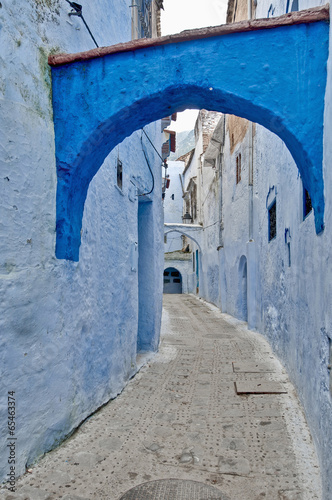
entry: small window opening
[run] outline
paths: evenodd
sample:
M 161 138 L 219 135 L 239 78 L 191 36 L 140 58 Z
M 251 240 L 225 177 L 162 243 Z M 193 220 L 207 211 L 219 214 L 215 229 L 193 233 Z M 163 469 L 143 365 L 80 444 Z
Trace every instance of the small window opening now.
M 171 197 L 172 200 L 174 200 L 174 194 L 172 194 Z
M 164 276 L 169 276 L 169 271 L 164 271 Z
M 238 184 L 241 180 L 241 153 L 239 153 L 236 158 L 236 184 Z
M 309 215 L 312 210 L 312 204 L 310 196 L 308 192 L 304 187 L 303 190 L 303 219 L 304 219 Z
M 180 275 L 178 271 L 172 271 L 171 274 L 172 277 L 179 277 Z
M 164 237 L 164 244 L 167 244 L 167 234 L 165 234 Z
M 123 168 L 122 163 L 118 158 L 117 163 L 117 185 L 122 191 L 123 181 Z
M 270 241 L 276 238 L 277 233 L 276 218 L 276 199 L 272 204 L 268 210 L 269 233 L 268 232 L 269 237 L 269 241 Z
M 181 280 L 178 278 L 174 278 L 173 282 L 176 283 L 181 283 Z

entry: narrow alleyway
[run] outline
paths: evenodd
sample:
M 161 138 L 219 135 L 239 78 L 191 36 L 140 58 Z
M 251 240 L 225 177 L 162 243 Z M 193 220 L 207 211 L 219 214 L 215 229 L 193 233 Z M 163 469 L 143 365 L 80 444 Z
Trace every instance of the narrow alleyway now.
M 147 500 L 157 499 L 172 500 L 216 499 L 231 500 L 321 500 L 319 472 L 309 433 L 293 388 L 286 374 L 261 335 L 248 331 L 245 324 L 220 313 L 217 309 L 190 295 L 165 295 L 161 350 L 127 386 L 121 395 L 86 421 L 72 437 L 58 449 L 50 453 L 18 482 L 16 494 L 2 490 L 1 499 L 59 500 L 118 500 L 127 492 L 136 486 L 150 481 L 172 478 L 186 480 L 185 487 L 177 489 L 177 497 L 169 493 L 149 495 L 148 490 L 125 495 L 124 499 Z M 277 394 L 238 395 L 236 390 L 250 391 L 254 385 L 254 390 L 283 390 L 288 392 Z M 190 493 L 190 481 L 203 482 L 201 495 Z M 167 491 L 167 483 L 163 483 L 163 492 Z

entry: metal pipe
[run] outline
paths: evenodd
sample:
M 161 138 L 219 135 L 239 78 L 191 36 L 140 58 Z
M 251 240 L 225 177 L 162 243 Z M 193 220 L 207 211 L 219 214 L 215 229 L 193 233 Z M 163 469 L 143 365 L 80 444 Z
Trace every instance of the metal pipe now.
M 249 125 L 249 181 L 248 179 L 249 188 L 249 241 L 253 240 L 253 179 L 253 138 L 253 124 L 250 120 Z M 251 20 L 252 18 L 252 0 L 248 0 L 248 19 Z
M 66 1 L 72 8 L 74 10 L 67 15 L 72 16 L 77 16 L 81 18 L 91 37 L 95 44 L 98 49 L 99 47 L 90 29 L 83 16 L 82 11 L 82 5 L 79 4 L 75 2 L 71 2 L 70 0 L 66 0 Z
M 251 20 L 252 18 L 252 0 L 248 0 L 248 19 Z

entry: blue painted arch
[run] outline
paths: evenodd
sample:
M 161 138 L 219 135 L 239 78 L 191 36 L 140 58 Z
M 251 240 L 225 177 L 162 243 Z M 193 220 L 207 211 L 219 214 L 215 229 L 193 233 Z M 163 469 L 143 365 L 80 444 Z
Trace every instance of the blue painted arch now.
M 111 150 L 131 133 L 149 123 L 175 112 L 190 108 L 213 110 L 240 116 L 261 124 L 276 134 L 285 142 L 295 161 L 311 198 L 315 213 L 316 233 L 320 232 L 324 225 L 324 191 L 322 171 L 324 98 L 326 83 L 326 64 L 328 56 L 328 24 L 323 21 L 249 32 L 243 32 L 165 45 L 142 48 L 134 51 L 117 53 L 52 68 L 53 101 L 58 183 L 57 194 L 57 234 L 56 257 L 78 261 L 83 210 L 89 184 Z

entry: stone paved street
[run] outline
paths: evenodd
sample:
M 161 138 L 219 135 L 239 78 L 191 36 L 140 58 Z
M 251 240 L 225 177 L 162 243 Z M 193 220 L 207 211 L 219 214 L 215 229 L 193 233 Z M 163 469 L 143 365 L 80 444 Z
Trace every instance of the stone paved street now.
M 48 454 L 20 480 L 15 495 L 2 489 L 1 499 L 62 500 L 106 499 L 118 500 L 129 490 L 142 483 L 163 479 L 184 479 L 191 488 L 191 481 L 197 481 L 221 492 L 219 496 L 188 496 L 185 492 L 170 500 L 201 498 L 218 498 L 228 500 L 321 500 L 319 469 L 306 423 L 293 388 L 286 374 L 261 335 L 247 330 L 246 324 L 220 313 L 217 309 L 190 295 L 165 295 L 161 351 L 151 359 L 130 382 L 120 396 L 112 401 L 84 423 L 73 436 L 56 450 Z M 280 394 L 237 394 L 236 389 L 264 391 L 266 382 L 278 382 L 267 386 L 269 390 L 288 391 Z M 150 500 L 167 496 L 141 496 L 133 494 L 126 498 Z

